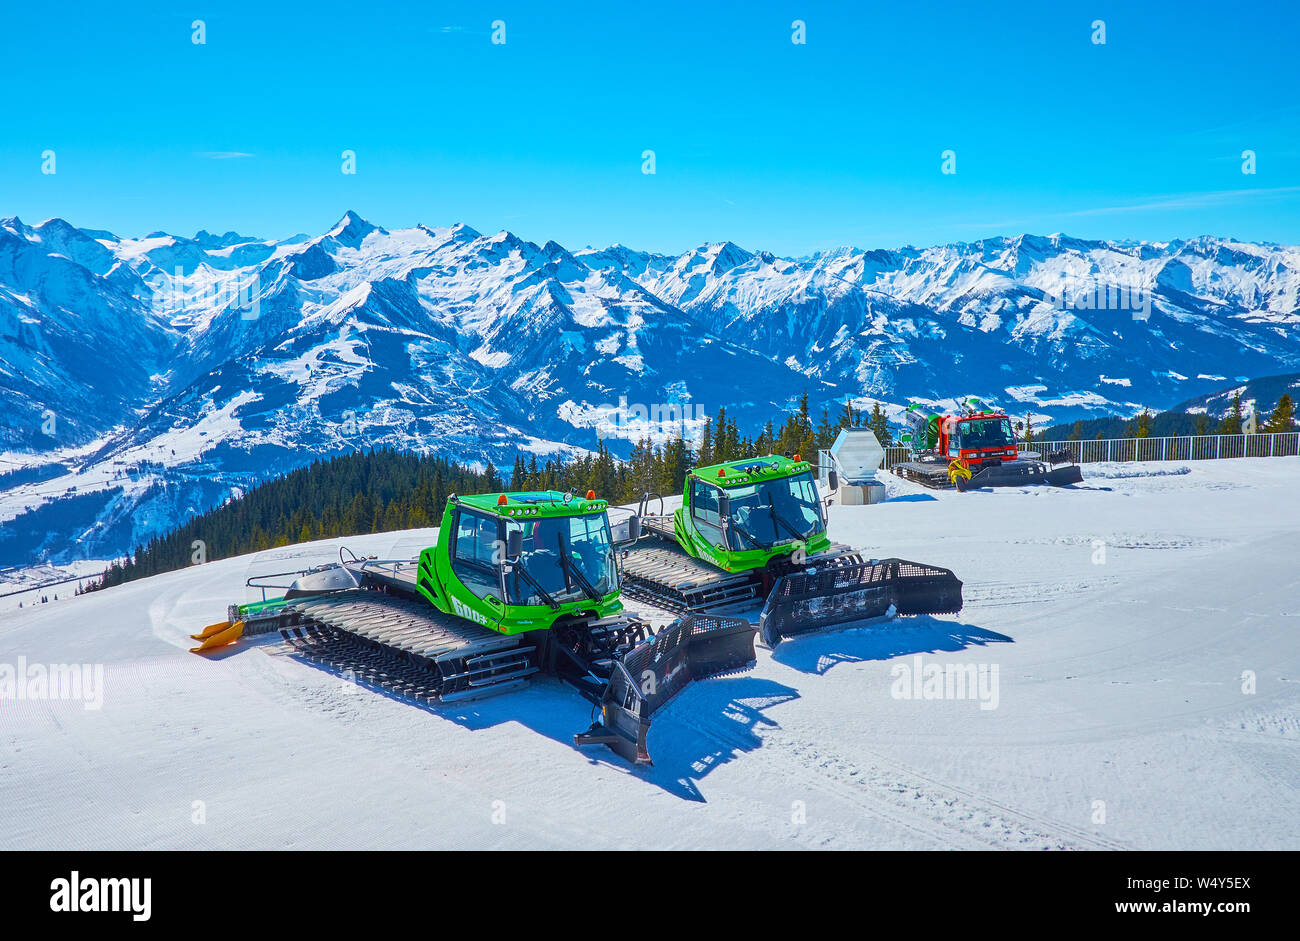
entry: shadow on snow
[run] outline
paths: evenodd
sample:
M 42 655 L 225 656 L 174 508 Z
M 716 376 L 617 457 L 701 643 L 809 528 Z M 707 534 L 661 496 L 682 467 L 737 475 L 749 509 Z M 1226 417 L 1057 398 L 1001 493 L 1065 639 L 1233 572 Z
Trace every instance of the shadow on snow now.
M 765 712 L 800 696 L 793 687 L 748 673 L 699 681 L 687 687 L 654 717 L 647 742 L 654 766 L 633 768 L 602 746 L 578 749 L 590 762 L 618 770 L 685 800 L 704 802 L 699 784 L 713 769 L 762 746 L 761 729 L 779 727 Z M 771 655 L 776 662 L 808 674 L 822 675 L 837 664 L 882 660 L 919 653 L 954 652 L 974 646 L 1013 641 L 1012 637 L 964 623 L 919 616 L 787 639 Z M 418 702 L 360 680 L 354 682 L 372 692 L 477 731 L 512 722 L 573 749 L 573 736 L 597 721 L 597 709 L 564 683 L 552 677 L 535 677 L 530 685 L 520 690 L 476 701 L 431 705 Z M 296 661 L 343 679 L 342 673 L 315 661 L 289 654 Z M 218 661 L 250 647 L 239 646 L 209 656 Z M 270 647 L 275 643 L 256 643 L 255 647 Z
M 794 689 L 776 682 L 744 674 L 706 679 L 691 684 L 653 717 L 647 743 L 654 766 L 634 768 L 601 745 L 576 749 L 593 764 L 604 765 L 645 781 L 683 799 L 704 802 L 698 784 L 712 769 L 762 745 L 756 731 L 760 726 L 776 727 L 776 723 L 764 715 L 764 710 L 799 697 Z M 286 652 L 291 659 L 384 697 L 476 731 L 511 722 L 574 749 L 574 735 L 587 730 L 598 718 L 598 709 L 557 678 L 537 675 L 525 688 L 475 701 L 434 704 L 419 702 L 357 678 L 346 678 L 343 673 L 322 663 Z M 210 658 L 216 660 L 233 655 L 245 647 L 228 649 Z M 255 647 L 276 646 L 269 642 Z
M 823 675 L 837 664 L 884 660 L 920 653 L 953 652 L 990 643 L 1014 642 L 1010 636 L 969 624 L 922 615 L 894 619 L 860 627 L 802 635 L 783 641 L 771 654 L 775 661 L 805 673 Z

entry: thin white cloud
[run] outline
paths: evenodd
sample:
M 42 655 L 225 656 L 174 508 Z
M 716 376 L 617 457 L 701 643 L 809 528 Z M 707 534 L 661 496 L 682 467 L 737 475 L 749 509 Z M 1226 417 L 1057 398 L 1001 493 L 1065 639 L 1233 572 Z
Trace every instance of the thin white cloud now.
M 993 222 L 956 222 L 954 227 L 981 230 L 1002 231 L 1040 225 L 1046 220 L 1153 211 L 1199 209 L 1242 202 L 1263 198 L 1283 198 L 1300 193 L 1300 186 L 1216 191 L 1187 194 L 1175 194 L 1148 197 L 1146 201 L 1138 203 L 1058 212 Z
M 251 153 L 231 151 L 217 151 L 215 152 L 201 152 L 197 155 L 206 159 L 213 159 L 220 160 L 246 158 L 254 157 L 255 155 Z
M 1143 203 L 1078 210 L 1059 214 L 1070 217 L 1162 210 L 1194 209 L 1240 202 L 1266 197 L 1283 196 L 1300 192 L 1300 186 L 1214 191 L 1204 193 L 1182 194 L 1154 197 Z

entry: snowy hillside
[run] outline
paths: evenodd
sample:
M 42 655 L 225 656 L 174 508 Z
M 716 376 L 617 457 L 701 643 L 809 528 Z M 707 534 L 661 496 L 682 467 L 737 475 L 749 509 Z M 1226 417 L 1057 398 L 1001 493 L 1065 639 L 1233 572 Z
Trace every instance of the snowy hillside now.
M 569 737 L 591 721 L 584 701 L 549 679 L 521 693 L 430 711 L 375 694 L 280 654 L 269 638 L 205 660 L 187 653 L 189 632 L 223 617 L 226 603 L 246 599 L 244 579 L 336 557 L 335 544 L 317 543 L 208 564 L 24 610 L 0 599 L 0 664 L 103 664 L 100 709 L 75 701 L 0 701 L 0 847 L 585 848 L 1300 848 L 1300 826 L 1294 811 L 1300 741 L 1300 581 L 1294 564 L 1300 520 L 1294 493 L 1300 458 L 1172 464 L 1087 466 L 1084 488 L 923 493 L 894 480 L 884 505 L 833 509 L 830 535 L 877 555 L 894 554 L 951 567 L 965 583 L 966 610 L 954 617 L 912 619 L 787 641 L 748 674 L 695 684 L 659 715 L 650 736 L 655 768 L 635 773 L 601 750 L 576 751 Z M 975 700 L 906 698 L 908 670 L 955 664 L 997 669 L 996 695 Z M 358 550 L 408 557 L 433 540 L 430 529 L 346 540 Z
M 720 242 L 673 257 L 617 246 L 577 251 L 459 225 L 388 230 L 349 212 L 324 235 L 273 241 L 229 233 L 127 238 L 54 219 L 39 225 L 0 219 L 0 442 L 0 566 L 116 555 L 242 489 L 318 457 L 375 445 L 438 451 L 465 461 L 509 463 L 517 452 L 553 453 L 594 448 L 602 436 L 624 455 L 644 432 L 692 431 L 721 407 L 750 428 L 770 419 L 808 389 L 814 408 L 853 397 L 861 405 L 977 394 L 1046 423 L 1171 404 L 1247 377 L 1292 371 L 1300 365 L 1300 249 L 1206 238 L 1165 244 L 1085 242 L 1061 236 L 1003 238 L 924 249 L 838 250 L 793 260 Z M 672 418 L 665 426 L 610 424 L 620 403 Z M 1102 287 L 1136 309 L 1091 309 Z
M 1293 403 L 1300 399 L 1300 373 L 1260 377 L 1237 385 L 1231 385 L 1215 392 L 1195 397 L 1179 404 L 1176 410 L 1194 413 L 1204 412 L 1219 419 L 1232 411 L 1234 398 L 1239 396 L 1243 413 L 1249 415 L 1252 410 L 1258 413 L 1261 421 L 1265 420 L 1284 394 L 1290 395 Z

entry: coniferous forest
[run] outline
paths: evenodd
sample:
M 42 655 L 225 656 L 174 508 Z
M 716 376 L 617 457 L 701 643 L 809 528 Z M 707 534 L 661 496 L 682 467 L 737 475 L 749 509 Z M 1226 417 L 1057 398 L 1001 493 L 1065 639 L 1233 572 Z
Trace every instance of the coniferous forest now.
M 817 450 L 830 447 L 841 427 L 863 424 L 864 416 L 848 405 L 834 418 L 825 409 L 817 422 L 811 418 L 805 392 L 796 411 L 787 415 L 778 428 L 771 420 L 759 431 L 743 435 L 724 408 L 705 422 L 699 442 L 688 442 L 679 436 L 657 445 L 642 439 L 625 461 L 614 457 L 602 441 L 595 452 L 567 459 L 518 454 L 509 472 L 491 465 L 480 470 L 436 455 L 378 449 L 317 460 L 248 491 L 137 548 L 130 557 L 116 562 L 84 591 L 96 590 L 191 565 L 301 542 L 439 525 L 449 495 L 515 490 L 591 490 L 614 504 L 636 503 L 643 493 L 678 494 L 690 468 L 755 456 L 799 453 L 812 460 Z M 877 405 L 866 422 L 885 446 L 891 441 L 884 415 Z

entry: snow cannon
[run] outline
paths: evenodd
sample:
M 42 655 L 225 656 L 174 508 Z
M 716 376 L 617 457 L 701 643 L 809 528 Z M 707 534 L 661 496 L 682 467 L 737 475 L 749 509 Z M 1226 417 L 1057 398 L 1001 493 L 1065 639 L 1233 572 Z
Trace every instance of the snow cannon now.
M 904 421 L 911 430 L 911 443 L 917 451 L 929 450 L 936 446 L 940 435 L 940 426 L 944 419 L 943 415 L 924 405 L 917 403 L 911 403 L 903 414 Z

